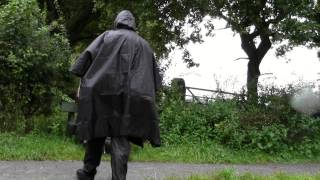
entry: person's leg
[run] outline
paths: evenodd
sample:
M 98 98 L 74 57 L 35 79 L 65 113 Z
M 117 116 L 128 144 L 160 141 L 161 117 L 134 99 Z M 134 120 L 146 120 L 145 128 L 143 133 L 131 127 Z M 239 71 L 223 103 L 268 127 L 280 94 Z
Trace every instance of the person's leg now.
M 84 166 L 83 168 L 78 170 L 77 173 L 78 180 L 93 180 L 96 173 L 96 169 L 99 165 L 101 160 L 101 157 L 103 152 L 103 148 L 105 140 L 105 138 L 98 138 L 88 141 L 88 142 L 86 146 L 86 150 L 84 158 Z
M 131 148 L 130 143 L 126 137 L 112 137 L 111 140 L 111 160 L 112 176 L 112 180 L 124 180 L 126 179 L 127 169 L 127 165 Z

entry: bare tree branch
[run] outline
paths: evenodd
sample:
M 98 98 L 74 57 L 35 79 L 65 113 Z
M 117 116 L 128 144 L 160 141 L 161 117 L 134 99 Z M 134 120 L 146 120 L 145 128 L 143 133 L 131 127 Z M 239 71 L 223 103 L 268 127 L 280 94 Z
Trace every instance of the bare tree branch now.
M 239 57 L 241 58 L 237 58 L 232 61 L 236 61 L 244 59 L 249 60 L 249 58 L 247 57 Z
M 222 28 L 214 29 L 216 31 L 221 30 L 230 29 L 232 27 L 226 27 Z

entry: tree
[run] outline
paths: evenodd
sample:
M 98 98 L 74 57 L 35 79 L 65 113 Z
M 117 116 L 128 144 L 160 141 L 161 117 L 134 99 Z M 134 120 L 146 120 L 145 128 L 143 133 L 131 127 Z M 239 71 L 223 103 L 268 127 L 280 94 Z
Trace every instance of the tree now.
M 31 124 L 29 120 L 32 116 L 38 113 L 46 114 L 51 111 L 56 95 L 62 92 L 67 93 L 72 83 L 72 79 L 68 71 L 70 64 L 70 57 L 71 53 L 69 43 L 64 34 L 52 32 L 53 26 L 47 26 L 45 22 L 45 13 L 41 12 L 35 0 L 10 0 L 7 4 L 0 8 L 0 14 L 0 74 L 0 128 L 7 130 L 14 130 L 15 126 L 15 122 L 19 121 L 18 116 L 19 114 L 26 119 L 26 131 L 31 130 Z M 22 121 L 17 123 L 23 124 Z
M 182 48 L 189 42 L 201 42 L 200 31 L 195 25 L 191 33 L 188 35 L 183 27 L 186 23 L 186 18 L 191 12 L 191 10 L 184 8 L 180 8 L 178 3 L 175 4 L 174 10 L 176 13 L 170 10 L 170 15 L 167 14 L 169 10 L 164 6 L 162 1 L 148 0 L 127 1 L 127 0 L 112 1 L 96 0 L 71 0 L 67 1 L 57 0 L 38 0 L 41 7 L 48 9 L 48 19 L 50 22 L 62 19 L 62 23 L 65 24 L 70 41 L 72 46 L 76 48 L 82 44 L 81 49 L 94 39 L 98 35 L 108 29 L 112 29 L 113 25 L 114 19 L 119 12 L 124 9 L 128 9 L 135 15 L 138 29 L 137 30 L 151 45 L 155 51 L 158 59 L 166 59 L 169 53 L 177 46 Z M 188 51 L 185 51 L 185 60 L 189 66 L 197 65 L 190 58 Z M 197 21 L 200 23 L 202 19 L 200 16 L 194 16 L 190 21 L 196 22 Z
M 94 0 L 70 0 L 66 1 L 60 0 L 37 0 L 39 4 L 41 9 L 47 10 L 48 14 L 47 15 L 47 19 L 49 23 L 54 22 L 64 25 L 67 31 L 69 41 L 73 45 L 77 44 L 80 41 L 88 42 L 95 38 L 98 32 L 99 34 L 99 29 L 97 25 L 97 21 L 99 14 L 94 9 Z
M 299 45 L 304 45 L 311 46 L 319 42 L 319 32 L 320 28 L 319 23 L 319 4 L 313 0 L 297 0 L 293 1 L 289 0 L 215 0 L 211 1 L 207 0 L 201 0 L 194 3 L 189 0 L 183 0 L 181 1 L 164 1 L 160 7 L 168 11 L 168 16 L 171 18 L 177 3 L 180 9 L 192 9 L 187 17 L 193 19 L 193 15 L 198 15 L 196 19 L 209 15 L 210 17 L 222 19 L 227 22 L 227 28 L 231 28 L 235 33 L 239 34 L 241 41 L 241 46 L 248 57 L 247 84 L 248 96 L 249 100 L 255 101 L 257 96 L 257 87 L 260 74 L 259 67 L 264 57 L 273 45 L 279 44 L 288 41 L 285 45 L 280 46 L 277 50 L 277 55 L 282 55 L 293 47 Z M 214 29 L 213 24 L 207 24 L 206 27 L 211 33 Z M 196 26 L 192 21 L 191 25 Z M 167 13 L 163 9 L 162 13 Z

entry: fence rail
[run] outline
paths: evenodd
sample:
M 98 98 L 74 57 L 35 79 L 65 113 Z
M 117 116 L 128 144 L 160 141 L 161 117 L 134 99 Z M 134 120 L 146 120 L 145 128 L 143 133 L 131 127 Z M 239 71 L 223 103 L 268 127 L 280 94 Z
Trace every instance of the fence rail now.
M 185 95 L 186 97 L 190 97 L 194 100 L 200 103 L 203 103 L 203 101 L 201 101 L 201 99 L 212 100 L 216 99 L 212 97 L 210 97 L 196 96 L 194 92 L 191 90 L 201 91 L 210 92 L 218 94 L 223 94 L 235 96 L 237 96 L 240 94 L 219 90 L 214 90 L 201 88 L 193 87 L 187 87 L 186 85 L 185 89 L 192 95 Z

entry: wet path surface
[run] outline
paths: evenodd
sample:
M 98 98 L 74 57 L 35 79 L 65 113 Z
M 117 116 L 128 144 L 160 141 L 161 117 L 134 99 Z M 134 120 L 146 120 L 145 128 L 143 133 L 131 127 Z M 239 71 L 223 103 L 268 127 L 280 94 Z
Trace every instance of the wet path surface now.
M 278 172 L 284 172 L 292 174 L 313 174 L 320 173 L 320 164 L 275 164 L 253 165 L 238 165 L 216 164 L 189 164 L 167 163 L 146 163 L 130 162 L 128 171 L 127 180 L 142 180 L 146 179 L 151 180 L 161 180 L 169 176 L 179 176 L 181 177 L 193 174 L 203 174 L 230 168 L 234 169 L 240 173 L 250 172 L 256 174 L 266 175 Z M 0 161 L 0 180 L 76 180 L 75 173 L 76 169 L 82 167 L 82 162 L 78 161 Z M 98 174 L 95 180 L 107 180 L 111 173 L 110 162 L 102 162 L 98 170 Z

